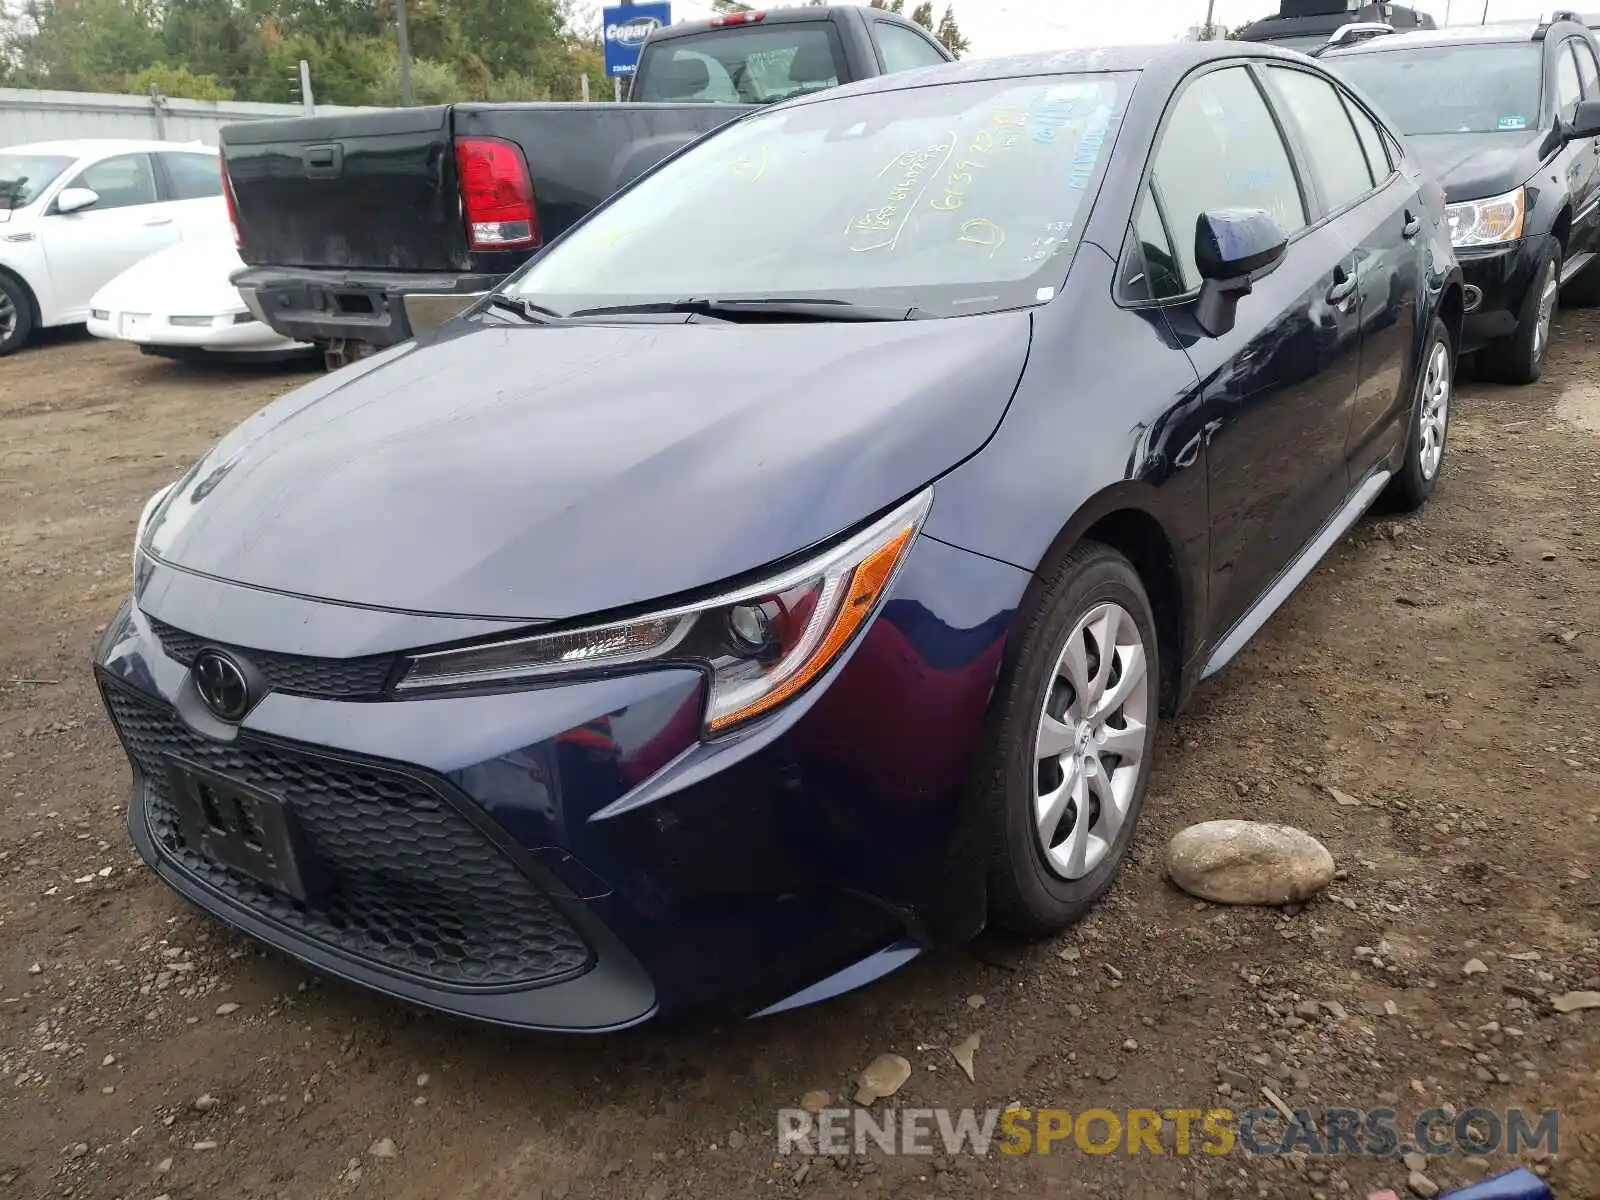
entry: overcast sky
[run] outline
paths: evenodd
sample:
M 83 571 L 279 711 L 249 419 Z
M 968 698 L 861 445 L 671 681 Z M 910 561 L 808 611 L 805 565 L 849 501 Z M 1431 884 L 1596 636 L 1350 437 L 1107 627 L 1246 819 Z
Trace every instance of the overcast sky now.
M 1114 2 L 1043 0 L 954 0 L 957 21 L 972 43 L 972 55 L 993 55 L 1076 46 L 1171 40 L 1206 18 L 1206 0 L 1118 0 Z M 1483 15 L 1485 0 L 1417 0 L 1416 6 L 1432 14 L 1439 23 L 1476 23 Z M 1276 12 L 1276 0 L 1215 0 L 1215 20 L 1230 27 Z M 1487 0 L 1489 20 L 1525 19 L 1564 5 L 1559 0 Z M 709 14 L 709 5 L 690 0 L 674 0 L 674 18 L 692 19 Z M 936 0 L 936 10 L 942 12 L 945 0 Z

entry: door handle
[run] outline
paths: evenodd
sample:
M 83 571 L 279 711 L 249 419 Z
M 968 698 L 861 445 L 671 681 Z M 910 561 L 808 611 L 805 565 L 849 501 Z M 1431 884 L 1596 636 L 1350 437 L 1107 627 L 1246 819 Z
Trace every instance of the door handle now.
M 1352 297 L 1356 290 L 1356 280 L 1341 268 L 1335 268 L 1335 282 L 1326 295 L 1326 299 L 1329 304 L 1344 311 L 1346 301 Z
M 1412 240 L 1420 231 L 1422 222 L 1407 210 L 1405 214 L 1406 221 L 1402 229 L 1402 235 L 1405 240 Z
M 174 219 L 170 217 L 152 217 L 142 223 L 146 226 L 162 226 L 171 224 Z

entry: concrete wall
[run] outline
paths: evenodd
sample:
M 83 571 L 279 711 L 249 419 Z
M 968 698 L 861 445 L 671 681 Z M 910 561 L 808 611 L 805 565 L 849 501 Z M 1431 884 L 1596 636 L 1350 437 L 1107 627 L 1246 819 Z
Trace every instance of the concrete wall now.
M 143 96 L 0 88 L 0 147 L 47 140 L 91 138 L 141 138 L 217 145 L 220 128 L 236 122 L 308 115 L 304 106 L 233 101 L 209 101 Z M 376 110 L 340 106 L 316 105 L 317 115 Z

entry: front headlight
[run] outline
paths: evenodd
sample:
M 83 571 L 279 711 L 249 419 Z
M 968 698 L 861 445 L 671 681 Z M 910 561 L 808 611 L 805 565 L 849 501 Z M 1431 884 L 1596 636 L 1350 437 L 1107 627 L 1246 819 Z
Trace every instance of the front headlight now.
M 1484 199 L 1448 204 L 1446 210 L 1453 245 L 1457 247 L 1483 246 L 1507 243 L 1522 238 L 1526 200 L 1524 188 L 1520 187 L 1510 193 Z
M 865 529 L 804 563 L 749 586 L 699 603 L 613 623 L 466 648 L 418 655 L 410 659 L 397 691 L 411 691 L 512 682 L 641 663 L 689 663 L 706 668 L 712 679 L 704 727 L 713 735 L 773 710 L 799 693 L 831 666 L 859 633 L 886 594 L 929 509 L 932 493 L 926 490 Z
M 134 560 L 137 567 L 138 552 L 144 543 L 144 538 L 152 516 L 160 504 L 172 490 L 175 484 L 170 484 L 156 492 L 146 502 L 137 521 L 134 549 Z

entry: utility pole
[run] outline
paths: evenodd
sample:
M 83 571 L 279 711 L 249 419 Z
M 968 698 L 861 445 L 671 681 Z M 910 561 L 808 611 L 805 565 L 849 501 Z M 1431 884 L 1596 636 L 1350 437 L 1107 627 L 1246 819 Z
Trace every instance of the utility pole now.
M 302 58 L 299 62 L 299 71 L 301 98 L 305 116 L 315 116 L 315 106 L 308 61 Z
M 395 0 L 397 31 L 400 95 L 402 106 L 412 105 L 411 61 L 407 21 L 405 6 L 405 0 Z
M 1203 40 L 1212 40 L 1212 25 L 1214 13 L 1215 0 L 1208 0 L 1207 9 L 1207 14 L 1203 28 Z
M 1486 25 L 1488 13 L 1489 12 L 1490 0 L 1484 0 L 1484 4 L 1482 16 L 1480 23 L 1482 25 Z

